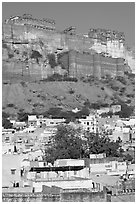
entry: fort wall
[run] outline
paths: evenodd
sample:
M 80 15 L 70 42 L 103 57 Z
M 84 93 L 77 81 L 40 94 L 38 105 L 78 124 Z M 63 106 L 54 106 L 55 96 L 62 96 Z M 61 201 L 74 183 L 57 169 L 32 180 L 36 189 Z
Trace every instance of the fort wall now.
M 108 75 L 112 76 L 110 77 L 120 76 L 124 74 L 124 70 L 125 66 L 124 63 L 124 59 L 118 59 L 106 57 L 104 57 L 99 54 L 92 54 L 94 55 L 87 54 L 83 54 L 73 50 L 70 51 L 65 53 L 60 59 L 61 62 L 68 68 L 69 68 L 69 76 L 79 78 L 83 76 L 93 76 L 99 78 L 104 77 Z
M 123 56 L 119 54 L 124 52 L 124 37 L 123 33 L 113 32 L 108 31 L 104 30 L 91 30 L 88 36 L 78 35 L 75 34 L 71 35 L 70 34 L 56 31 L 54 21 L 51 23 L 47 21 L 48 27 L 53 29 L 43 29 L 45 24 L 42 25 L 42 21 L 34 19 L 33 21 L 31 16 L 26 18 L 17 17 L 12 21 L 10 20 L 3 24 L 3 40 L 10 45 L 21 50 L 28 50 L 35 49 L 41 53 L 45 59 L 46 53 L 55 53 L 58 49 L 62 50 L 63 55 L 60 60 L 63 65 L 68 72 L 68 76 L 79 78 L 90 75 L 99 78 L 104 77 L 108 75 L 114 77 L 118 75 L 124 75 L 124 71 L 125 67 L 124 63 L 124 59 L 117 56 Z M 15 62 L 11 63 L 15 66 L 7 67 L 9 73 L 30 76 L 37 79 L 42 79 L 53 74 L 55 70 L 50 68 L 49 66 L 34 64 L 29 64 L 29 69 L 27 69 L 25 64 L 18 64 Z M 103 50 L 109 50 L 110 54 L 118 53 L 116 58 L 102 56 L 104 55 L 100 54 Z M 106 37 L 101 37 L 101 32 L 105 33 Z M 41 48 L 38 44 L 41 41 L 43 44 Z M 20 44 L 16 43 L 16 45 L 12 44 L 12 42 L 20 42 Z M 111 42 L 111 37 L 115 38 Z

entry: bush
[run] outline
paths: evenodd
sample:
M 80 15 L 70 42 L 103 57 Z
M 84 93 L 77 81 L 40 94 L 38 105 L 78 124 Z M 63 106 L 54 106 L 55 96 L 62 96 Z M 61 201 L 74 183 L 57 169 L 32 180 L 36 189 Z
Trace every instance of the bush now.
M 90 106 L 91 109 L 100 109 L 101 105 L 100 103 L 92 103 Z
M 30 58 L 36 59 L 37 63 L 39 63 L 39 58 L 42 58 L 42 56 L 38 51 L 34 50 L 32 50 L 32 54 L 31 54 Z
M 122 87 L 120 90 L 120 92 L 124 92 L 126 89 L 126 87 Z
M 101 90 L 104 90 L 104 87 L 101 87 Z
M 55 58 L 55 54 L 49 54 L 47 55 L 49 62 L 49 63 L 51 67 L 52 68 L 53 68 L 58 65 L 56 62 Z
M 26 101 L 30 102 L 33 100 L 29 99 Z
M 70 94 L 74 94 L 76 92 L 71 88 L 69 91 Z
M 23 87 L 27 87 L 26 83 L 23 81 L 20 82 L 20 83 Z
M 111 87 L 114 91 L 118 91 L 119 89 L 119 87 L 117 86 L 111 85 Z
M 5 112 L 2 112 L 2 118 L 8 118 L 9 116 L 9 114 Z
M 14 54 L 10 53 L 8 53 L 8 55 L 10 59 L 14 57 Z
M 2 125 L 5 129 L 9 129 L 12 128 L 12 123 L 10 123 L 10 121 L 8 119 L 4 118 L 2 118 Z
M 11 103 L 12 104 L 8 104 L 7 107 L 14 107 L 15 105 Z
M 132 94 L 127 94 L 126 96 L 130 98 L 132 98 L 136 95 Z
M 84 103 L 85 108 L 86 107 L 90 107 L 91 105 L 90 101 L 87 99 Z
M 32 107 L 39 107 L 37 106 L 44 107 L 44 105 L 40 103 L 36 103 L 32 105 L 34 106 Z
M 116 115 L 119 115 L 119 117 L 124 118 L 128 118 L 133 114 L 134 108 L 133 106 L 128 106 L 127 104 L 123 103 L 119 104 L 121 105 L 121 111 L 116 113 Z
M 20 122 L 27 121 L 28 121 L 28 117 L 29 113 L 23 112 L 19 112 L 18 115 L 18 119 Z
M 126 85 L 127 83 L 124 77 L 119 76 L 118 75 L 116 79 L 122 83 L 122 84 Z

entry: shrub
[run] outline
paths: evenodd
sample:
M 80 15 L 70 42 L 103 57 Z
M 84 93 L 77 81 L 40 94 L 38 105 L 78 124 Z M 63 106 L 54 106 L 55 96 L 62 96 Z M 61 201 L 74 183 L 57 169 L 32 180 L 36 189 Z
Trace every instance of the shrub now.
M 4 118 L 2 118 L 2 126 L 6 129 L 12 128 L 12 123 L 10 123 L 10 121 L 8 119 Z
M 34 50 L 32 50 L 32 54 L 31 54 L 30 58 L 32 58 L 36 59 L 37 63 L 39 63 L 39 58 L 42 58 L 42 56 L 38 51 Z
M 87 99 L 84 103 L 85 108 L 86 107 L 90 107 L 91 105 L 90 101 Z
M 124 92 L 126 89 L 126 87 L 122 87 L 120 90 L 120 92 Z
M 125 96 L 132 98 L 134 97 L 134 94 L 128 94 Z
M 35 107 L 40 106 L 40 107 L 44 107 L 44 105 L 40 103 L 36 103 L 32 105 Z
M 30 102 L 33 100 L 29 99 L 26 101 Z
M 23 87 L 27 87 L 26 83 L 23 81 L 20 82 L 20 83 Z
M 27 121 L 28 121 L 28 117 L 29 113 L 23 112 L 19 112 L 18 115 L 18 119 L 20 122 Z
M 9 116 L 9 114 L 3 111 L 2 114 L 2 118 L 8 118 Z
M 8 53 L 9 58 L 13 58 L 14 56 L 14 54 L 10 53 Z
M 74 94 L 76 92 L 71 88 L 69 91 L 70 94 Z
M 57 66 L 56 60 L 55 59 L 55 55 L 53 54 L 49 54 L 47 55 L 49 62 L 49 63 L 52 69 L 53 68 L 56 66 Z
M 104 90 L 104 87 L 101 87 L 101 90 Z
M 119 76 L 118 75 L 116 79 L 122 83 L 122 84 L 126 85 L 127 83 L 124 77 Z
M 15 105 L 11 103 L 6 106 L 8 107 L 14 107 Z

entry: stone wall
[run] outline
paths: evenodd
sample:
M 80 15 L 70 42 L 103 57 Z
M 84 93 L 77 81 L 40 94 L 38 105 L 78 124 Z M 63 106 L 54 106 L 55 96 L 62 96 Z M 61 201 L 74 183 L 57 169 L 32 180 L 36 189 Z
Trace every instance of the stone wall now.
M 67 193 L 63 192 L 65 193 L 61 194 L 61 201 L 66 202 L 105 202 L 106 200 L 106 194 L 103 192 L 73 192 L 69 193 L 71 192 L 65 192 Z
M 59 202 L 60 200 L 60 195 L 54 195 L 39 193 L 2 193 L 2 201 L 5 202 Z
M 63 192 L 59 194 L 53 194 L 35 193 L 2 193 L 2 201 L 5 202 L 61 202 L 59 201 L 64 202 L 105 202 L 107 198 L 106 194 L 103 192 Z

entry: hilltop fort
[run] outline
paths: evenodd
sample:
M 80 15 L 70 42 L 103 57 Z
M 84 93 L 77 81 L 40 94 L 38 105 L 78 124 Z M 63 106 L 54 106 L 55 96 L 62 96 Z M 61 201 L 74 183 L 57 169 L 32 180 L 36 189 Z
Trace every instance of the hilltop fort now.
M 133 62 L 132 57 L 127 52 L 125 44 L 125 38 L 124 33 L 116 31 L 107 30 L 103 29 L 90 29 L 88 33 L 84 35 L 77 35 L 75 27 L 71 27 L 67 28 L 63 31 L 58 31 L 56 28 L 56 24 L 54 20 L 50 19 L 37 19 L 33 18 L 31 14 L 25 14 L 22 16 L 13 16 L 6 20 L 3 24 L 2 35 L 3 33 L 3 55 L 4 67 L 3 72 L 12 74 L 16 73 L 17 74 L 26 76 L 28 75 L 36 78 L 37 79 L 43 79 L 56 73 L 62 75 L 66 74 L 70 77 L 74 77 L 79 78 L 87 76 L 91 76 L 95 77 L 99 79 L 103 77 L 110 76 L 113 78 L 117 76 L 123 76 L 125 71 L 132 71 L 129 67 L 131 61 Z M 11 61 L 6 61 L 10 58 Z

